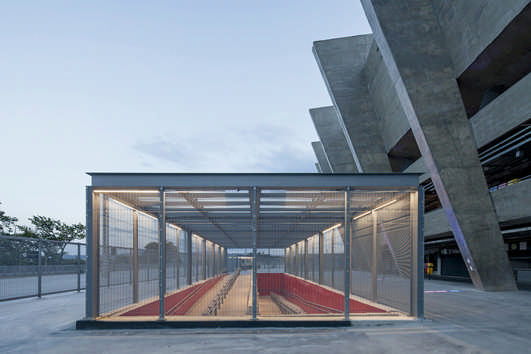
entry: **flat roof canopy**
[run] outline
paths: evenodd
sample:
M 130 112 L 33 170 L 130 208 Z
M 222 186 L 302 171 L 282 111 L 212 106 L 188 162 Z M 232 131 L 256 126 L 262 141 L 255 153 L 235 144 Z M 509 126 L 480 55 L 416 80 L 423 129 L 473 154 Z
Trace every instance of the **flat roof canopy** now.
M 345 189 L 351 187 L 351 211 L 353 216 L 375 208 L 404 193 L 417 190 L 419 174 L 272 174 L 263 173 L 243 174 L 207 174 L 189 173 L 184 174 L 162 173 L 88 173 L 92 178 L 92 191 L 101 192 L 117 201 L 156 217 L 160 216 L 160 189 L 165 190 L 165 205 L 166 221 L 188 231 L 192 232 L 227 248 L 252 248 L 252 188 L 257 187 L 258 232 L 257 239 L 257 248 L 284 248 L 344 221 L 345 213 Z

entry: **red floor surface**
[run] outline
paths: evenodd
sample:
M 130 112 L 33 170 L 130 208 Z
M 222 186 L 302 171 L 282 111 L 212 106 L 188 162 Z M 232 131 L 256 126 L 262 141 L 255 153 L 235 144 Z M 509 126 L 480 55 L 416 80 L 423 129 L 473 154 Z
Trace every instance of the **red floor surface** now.
M 257 273 L 257 286 L 259 295 L 268 295 L 273 292 L 283 296 L 300 307 L 307 313 L 313 314 L 334 313 L 343 313 L 344 309 L 344 296 L 317 284 L 307 281 L 286 273 Z M 350 300 L 350 313 L 385 313 L 386 311 L 370 305 L 351 299 Z

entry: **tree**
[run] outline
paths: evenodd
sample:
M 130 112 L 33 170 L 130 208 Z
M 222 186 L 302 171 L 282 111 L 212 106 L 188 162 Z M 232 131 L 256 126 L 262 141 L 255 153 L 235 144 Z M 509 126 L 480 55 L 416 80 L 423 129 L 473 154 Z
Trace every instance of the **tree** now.
M 51 255 L 59 253 L 62 260 L 66 245 L 76 239 L 83 239 L 85 236 L 85 227 L 82 223 L 69 225 L 59 220 L 41 216 L 34 216 L 28 219 L 34 227 L 32 228 L 21 226 L 19 227 L 23 232 L 22 237 L 39 238 L 44 240 L 57 241 L 52 243 L 47 244 L 44 251 L 47 257 Z
M 19 220 L 15 217 L 12 217 L 7 215 L 4 211 L 0 210 L 0 233 L 7 234 L 14 234 L 16 226 L 16 224 L 15 223 Z

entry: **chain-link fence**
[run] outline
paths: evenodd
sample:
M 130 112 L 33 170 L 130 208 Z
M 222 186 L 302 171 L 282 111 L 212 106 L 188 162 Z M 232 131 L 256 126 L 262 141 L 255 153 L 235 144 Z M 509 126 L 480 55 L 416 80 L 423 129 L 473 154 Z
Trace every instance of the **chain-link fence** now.
M 70 242 L 55 241 L 2 235 L 0 239 L 0 301 L 51 294 L 55 293 L 85 289 L 86 257 L 86 251 L 85 244 Z

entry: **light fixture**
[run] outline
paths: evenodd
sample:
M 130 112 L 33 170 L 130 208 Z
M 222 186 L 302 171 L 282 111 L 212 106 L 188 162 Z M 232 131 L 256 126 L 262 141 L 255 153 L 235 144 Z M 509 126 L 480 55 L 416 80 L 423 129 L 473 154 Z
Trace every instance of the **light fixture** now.
M 363 213 L 353 218 L 353 222 L 354 221 L 369 214 L 370 214 L 375 211 L 390 205 L 396 202 L 398 200 L 394 199 L 381 205 L 373 209 Z
M 339 223 L 323 231 L 323 233 L 330 231 L 341 226 L 342 224 L 343 223 Z

